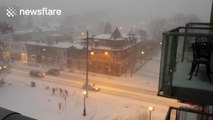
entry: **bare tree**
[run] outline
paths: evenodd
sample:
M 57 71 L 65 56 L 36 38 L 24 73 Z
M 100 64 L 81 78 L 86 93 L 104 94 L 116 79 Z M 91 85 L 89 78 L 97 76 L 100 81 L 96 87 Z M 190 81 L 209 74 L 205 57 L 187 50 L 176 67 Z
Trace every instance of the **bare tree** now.
M 105 24 L 104 33 L 109 34 L 113 33 L 112 32 L 112 25 L 108 22 Z
M 33 28 L 34 24 L 34 22 L 32 16 L 28 16 L 27 22 L 26 25 L 27 28 Z
M 190 14 L 187 15 L 183 14 L 177 14 L 172 17 L 168 19 L 156 19 L 150 22 L 150 31 L 152 35 L 153 40 L 158 41 L 162 39 L 162 33 L 169 30 L 169 29 L 180 26 L 184 25 L 189 22 L 200 22 L 200 20 L 196 15 Z
M 150 29 L 152 36 L 153 40 L 156 41 L 160 41 L 162 37 L 162 33 L 166 30 L 166 20 L 164 19 L 156 19 L 152 21 L 151 21 L 150 25 Z
M 145 30 L 139 29 L 138 29 L 136 33 L 137 34 L 139 34 L 141 40 L 146 40 L 148 35 L 148 34 Z

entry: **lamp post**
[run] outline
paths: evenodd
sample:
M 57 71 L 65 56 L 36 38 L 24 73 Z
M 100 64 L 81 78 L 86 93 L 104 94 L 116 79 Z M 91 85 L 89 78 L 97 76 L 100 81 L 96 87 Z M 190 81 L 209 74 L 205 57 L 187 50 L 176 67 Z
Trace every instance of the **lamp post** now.
M 152 111 L 154 111 L 154 107 L 151 107 L 150 105 L 149 110 L 149 120 L 153 119 L 152 118 L 151 113 L 152 115 Z
M 83 91 L 84 101 L 83 116 L 86 116 L 86 96 L 87 92 L 85 91 Z
M 144 52 L 142 50 L 141 54 L 142 54 L 141 58 L 140 63 L 142 63 L 142 59 L 143 59 Z
M 144 53 L 142 50 L 141 54 L 143 55 Z
M 110 63 L 109 63 L 108 64 L 107 68 L 108 74 L 108 79 L 110 79 L 111 69 Z M 106 51 L 105 50 L 104 55 L 109 57 L 109 53 Z M 108 57 L 108 62 L 111 62 L 110 61 L 110 59 Z
M 90 59 L 89 57 L 90 61 L 89 59 L 91 67 L 93 72 L 95 71 L 95 66 L 93 66 L 94 62 L 93 61 L 92 56 L 94 56 L 94 51 L 91 51 L 90 54 Z M 94 72 L 92 75 L 94 76 Z
M 84 32 L 81 32 L 81 38 L 82 40 L 85 34 Z
M 44 47 L 42 50 L 42 66 L 44 66 L 45 62 L 45 56 L 46 58 L 45 54 L 46 50 Z

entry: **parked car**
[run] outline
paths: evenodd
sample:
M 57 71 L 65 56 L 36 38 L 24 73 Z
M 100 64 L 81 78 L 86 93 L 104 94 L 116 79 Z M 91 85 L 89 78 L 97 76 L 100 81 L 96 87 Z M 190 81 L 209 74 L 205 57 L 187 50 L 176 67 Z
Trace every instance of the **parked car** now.
M 0 70 L 6 70 L 7 69 L 7 65 L 3 64 L 1 65 L 0 66 Z
M 97 86 L 93 83 L 88 83 L 88 90 L 96 91 L 100 91 L 100 88 L 99 87 L 95 87 Z M 84 85 L 83 87 L 85 90 L 86 86 L 86 85 Z
M 60 72 L 59 69 L 55 68 L 53 68 L 49 69 L 46 73 L 46 74 L 53 75 L 59 75 Z
M 36 70 L 32 70 L 29 72 L 30 76 L 39 77 L 44 77 L 45 74 L 43 72 Z

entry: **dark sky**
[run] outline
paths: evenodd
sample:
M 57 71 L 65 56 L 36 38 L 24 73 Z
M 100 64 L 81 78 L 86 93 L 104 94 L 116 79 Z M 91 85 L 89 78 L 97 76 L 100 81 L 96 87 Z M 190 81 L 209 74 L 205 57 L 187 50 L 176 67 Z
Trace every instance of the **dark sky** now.
M 16 5 L 22 8 L 41 8 L 45 7 L 52 8 L 58 8 L 63 10 L 63 15 L 72 14 L 86 13 L 87 11 L 94 10 L 98 10 L 105 11 L 110 14 L 117 15 L 136 16 L 140 16 L 145 19 L 149 20 L 155 18 L 164 18 L 172 16 L 177 13 L 194 14 L 196 14 L 202 21 L 207 22 L 209 21 L 210 12 L 211 8 L 211 4 L 212 0 L 0 0 L 0 5 Z

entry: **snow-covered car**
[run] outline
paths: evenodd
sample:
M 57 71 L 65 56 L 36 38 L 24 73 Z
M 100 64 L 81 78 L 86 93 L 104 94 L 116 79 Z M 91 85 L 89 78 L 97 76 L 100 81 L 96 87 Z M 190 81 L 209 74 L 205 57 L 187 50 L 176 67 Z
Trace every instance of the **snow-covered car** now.
M 49 71 L 46 72 L 46 74 L 53 75 L 59 75 L 60 71 L 59 73 L 59 69 L 55 68 L 51 68 L 47 70 Z
M 96 91 L 100 91 L 100 88 L 99 87 L 95 87 L 97 86 L 93 83 L 88 83 L 88 90 Z M 86 86 L 85 83 L 83 87 L 85 90 Z
M 0 70 L 6 70 L 7 69 L 9 64 L 5 62 L 0 62 Z
M 30 76 L 39 77 L 44 77 L 45 74 L 43 72 L 36 70 L 31 70 L 29 73 Z

